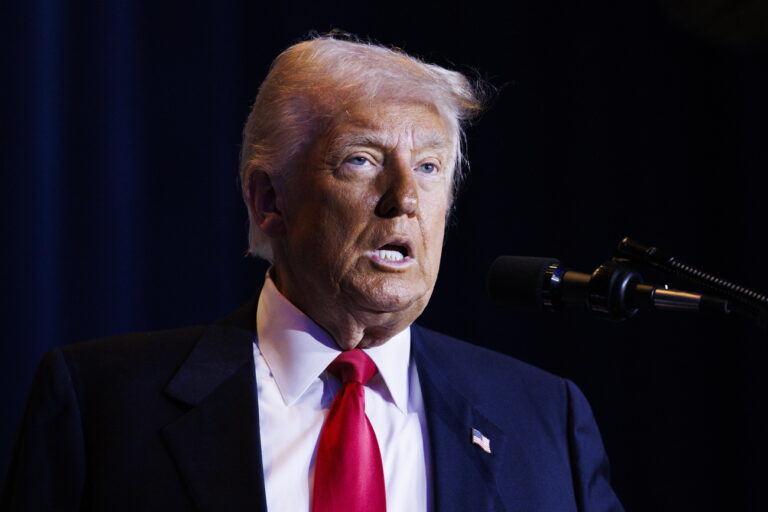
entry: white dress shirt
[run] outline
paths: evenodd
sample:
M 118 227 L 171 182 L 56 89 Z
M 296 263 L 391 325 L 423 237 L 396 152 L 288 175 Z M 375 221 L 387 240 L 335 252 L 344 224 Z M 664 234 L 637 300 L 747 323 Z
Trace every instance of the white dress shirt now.
M 285 298 L 277 289 L 271 279 L 267 277 L 259 299 L 257 313 L 257 338 L 254 344 L 255 373 L 258 393 L 259 423 L 266 494 L 268 510 L 292 512 L 310 511 L 310 506 L 317 444 L 323 422 L 341 383 L 325 370 L 340 352 L 332 337 Z M 366 412 L 377 438 L 382 457 L 388 510 L 392 512 L 424 512 L 430 509 L 430 496 L 428 436 L 420 385 L 416 369 L 410 356 L 410 327 L 378 347 L 364 349 L 376 365 L 378 372 L 365 387 Z

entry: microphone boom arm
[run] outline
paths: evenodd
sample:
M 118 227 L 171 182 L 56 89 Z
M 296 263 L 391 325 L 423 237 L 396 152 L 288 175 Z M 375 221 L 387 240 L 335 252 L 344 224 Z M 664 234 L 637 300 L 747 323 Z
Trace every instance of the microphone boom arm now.
M 669 274 L 675 275 L 695 284 L 705 287 L 729 303 L 732 310 L 745 315 L 753 319 L 763 328 L 768 327 L 768 296 L 695 268 L 681 262 L 675 257 L 669 255 L 655 247 L 645 245 L 626 236 L 619 244 L 617 250 L 619 255 L 633 262 L 646 264 Z

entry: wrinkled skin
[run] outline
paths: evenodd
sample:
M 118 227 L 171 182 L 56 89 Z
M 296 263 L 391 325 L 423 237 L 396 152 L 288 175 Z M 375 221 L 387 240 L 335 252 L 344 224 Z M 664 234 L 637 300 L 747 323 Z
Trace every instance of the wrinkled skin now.
M 270 236 L 275 258 L 271 274 L 278 288 L 289 300 L 328 332 L 343 350 L 379 345 L 405 328 L 421 314 L 431 295 L 439 269 L 447 211 L 451 200 L 451 172 L 454 144 L 448 128 L 434 107 L 421 102 L 380 101 L 353 104 L 335 117 L 324 132 L 312 144 L 304 161 L 292 175 L 272 177 L 257 173 L 251 181 L 252 193 L 260 198 L 257 219 L 261 229 Z M 383 260 L 376 251 L 386 244 L 408 254 L 404 261 Z

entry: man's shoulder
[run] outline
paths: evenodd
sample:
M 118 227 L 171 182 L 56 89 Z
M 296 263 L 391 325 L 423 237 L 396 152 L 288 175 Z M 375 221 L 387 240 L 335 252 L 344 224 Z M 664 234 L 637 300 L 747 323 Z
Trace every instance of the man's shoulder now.
M 420 341 L 433 357 L 452 368 L 454 364 L 459 368 L 481 369 L 485 372 L 499 373 L 507 378 L 512 374 L 530 379 L 549 381 L 561 381 L 561 378 L 549 372 L 515 358 L 468 341 L 462 340 L 415 324 L 415 330 Z
M 566 399 L 566 379 L 505 354 L 416 325 L 414 331 L 415 350 L 419 352 L 433 373 L 437 373 L 452 385 L 460 387 L 463 393 L 470 395 L 477 401 L 505 400 L 514 395 L 517 399 L 524 397 L 533 404 L 560 403 Z
M 218 338 L 232 331 L 252 331 L 255 314 L 255 305 L 250 301 L 234 312 L 214 322 L 168 329 L 137 332 L 102 337 L 63 346 L 59 349 L 67 361 L 72 363 L 96 360 L 104 364 L 114 362 L 128 364 L 146 362 L 158 362 L 168 358 L 175 359 L 187 357 L 194 349 L 200 340 L 206 336 Z
M 92 388 L 108 388 L 125 386 L 126 390 L 134 386 L 142 387 L 148 385 L 159 388 L 165 384 L 183 364 L 208 327 L 204 325 L 163 330 L 114 335 L 93 339 L 53 349 L 46 357 L 41 366 L 45 367 L 47 362 L 58 361 L 82 393 L 86 387 L 90 392 L 99 391 Z
M 143 359 L 152 356 L 157 356 L 163 353 L 188 351 L 207 329 L 208 325 L 200 325 L 161 330 L 137 332 L 113 335 L 88 340 L 60 347 L 62 353 L 67 360 L 98 358 L 102 361 L 108 361 L 113 358 L 128 359 L 132 358 Z

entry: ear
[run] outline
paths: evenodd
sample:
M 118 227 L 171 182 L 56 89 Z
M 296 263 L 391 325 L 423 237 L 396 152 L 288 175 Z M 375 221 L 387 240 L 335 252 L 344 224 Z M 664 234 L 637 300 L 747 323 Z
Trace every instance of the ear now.
M 253 169 L 246 175 L 247 185 L 246 189 L 253 222 L 269 237 L 276 237 L 285 233 L 285 224 L 283 214 L 279 207 L 278 193 L 274 185 L 272 177 L 264 171 L 259 169 Z

